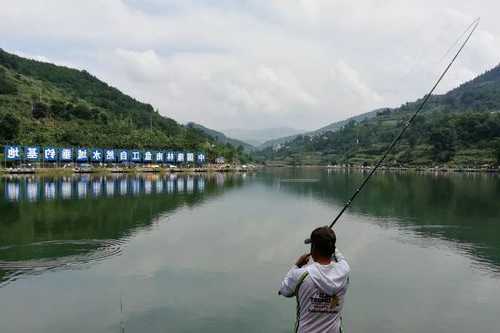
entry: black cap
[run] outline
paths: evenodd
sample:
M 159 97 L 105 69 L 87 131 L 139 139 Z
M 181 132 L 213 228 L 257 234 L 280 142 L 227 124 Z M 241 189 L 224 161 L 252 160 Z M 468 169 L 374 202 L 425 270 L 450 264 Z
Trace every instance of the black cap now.
M 335 233 L 332 229 L 327 226 L 317 228 L 311 233 L 311 237 L 305 241 L 306 244 L 310 244 L 322 254 L 326 256 L 332 255 L 335 251 L 336 241 L 336 237 Z

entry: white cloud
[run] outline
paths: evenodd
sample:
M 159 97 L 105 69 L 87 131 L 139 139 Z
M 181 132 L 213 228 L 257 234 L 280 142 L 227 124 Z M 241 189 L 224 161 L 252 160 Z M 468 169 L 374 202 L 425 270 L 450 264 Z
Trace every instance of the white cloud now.
M 500 62 L 500 22 L 496 19 L 500 8 L 498 1 L 486 0 L 480 6 L 463 0 L 409 1 L 387 1 L 367 0 L 354 3 L 346 0 L 249 0 L 245 1 L 147 0 L 38 1 L 19 0 L 4 5 L 0 15 L 0 36 L 3 48 L 29 54 L 86 69 L 138 99 L 151 103 L 163 113 L 182 122 L 193 120 L 215 128 L 243 127 L 248 128 L 287 126 L 302 128 L 316 128 L 336 120 L 383 106 L 395 106 L 425 94 L 444 63 L 439 59 L 465 27 L 477 16 L 482 16 L 481 27 L 441 88 L 441 92 L 469 79 Z
M 26 58 L 31 59 L 42 62 L 51 62 L 46 56 L 40 55 L 35 55 L 27 53 L 22 51 L 16 50 L 14 50 L 14 53 L 19 56 Z
M 351 92 L 354 98 L 358 97 L 357 98 L 362 101 L 367 101 L 372 104 L 376 104 L 380 102 L 382 98 L 378 93 L 370 88 L 361 78 L 359 73 L 353 68 L 342 60 L 339 60 L 333 70 L 333 79 L 342 82 L 342 86 L 343 86 Z
M 127 50 L 118 48 L 114 54 L 117 58 L 118 61 L 122 61 L 126 65 L 123 69 L 127 72 L 132 79 L 143 82 L 148 82 L 152 83 L 156 81 L 160 83 L 166 74 L 165 67 L 160 58 L 154 50 L 136 51 Z

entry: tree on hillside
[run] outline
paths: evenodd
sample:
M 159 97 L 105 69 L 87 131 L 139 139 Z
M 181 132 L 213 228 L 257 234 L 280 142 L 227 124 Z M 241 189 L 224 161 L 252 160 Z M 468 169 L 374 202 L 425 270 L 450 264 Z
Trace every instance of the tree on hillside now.
M 496 144 L 495 151 L 494 149 L 494 154 L 497 166 L 498 165 L 500 165 L 500 140 L 498 140 Z
M 53 117 L 60 118 L 64 119 L 66 116 L 66 107 L 64 103 L 64 102 L 57 100 L 52 100 L 50 106 L 50 113 Z
M 20 124 L 20 120 L 15 116 L 11 114 L 4 114 L 0 119 L 0 140 L 3 142 L 10 142 L 16 138 L 19 132 Z
M 49 108 L 45 103 L 41 102 L 34 102 L 33 105 L 32 111 L 32 115 L 35 119 L 39 119 L 47 117 L 49 114 Z
M 81 119 L 88 120 L 92 119 L 93 118 L 93 114 L 90 109 L 86 104 L 80 103 L 74 108 L 73 112 L 76 117 Z
M 451 160 L 455 152 L 455 148 L 456 134 L 453 130 L 447 127 L 438 127 L 433 129 L 430 136 L 430 143 L 433 147 L 432 149 L 433 159 L 438 162 L 447 162 Z
M 413 161 L 413 157 L 412 148 L 414 147 L 410 147 L 410 149 L 406 149 L 397 157 L 397 161 L 400 163 L 405 163 L 403 164 L 410 163 Z
M 227 143 L 223 146 L 225 147 L 223 156 L 225 157 L 226 161 L 231 162 L 233 162 L 234 159 L 236 154 L 232 146 L 228 143 Z
M 5 69 L 4 69 L 0 67 L 0 95 L 4 94 L 6 95 L 11 94 L 15 94 L 17 93 L 17 89 L 15 85 L 7 76 Z

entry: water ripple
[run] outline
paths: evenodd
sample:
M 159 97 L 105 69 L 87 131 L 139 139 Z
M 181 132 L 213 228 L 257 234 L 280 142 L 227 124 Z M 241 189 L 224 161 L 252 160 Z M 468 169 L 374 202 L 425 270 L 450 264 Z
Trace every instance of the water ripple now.
M 5 271 L 5 275 L 0 277 L 0 286 L 17 279 L 20 275 L 29 274 L 37 274 L 47 270 L 62 269 L 75 269 L 84 265 L 91 264 L 102 261 L 108 258 L 120 255 L 122 251 L 124 240 L 107 239 L 102 240 L 96 239 L 88 239 L 86 240 L 56 240 L 37 242 L 19 245 L 12 245 L 0 247 L 0 255 L 4 252 L 24 249 L 33 248 L 39 251 L 41 249 L 48 250 L 60 247 L 65 247 L 67 251 L 76 252 L 82 252 L 77 254 L 65 255 L 58 257 L 50 257 L 37 259 L 17 260 L 0 260 L 0 271 Z

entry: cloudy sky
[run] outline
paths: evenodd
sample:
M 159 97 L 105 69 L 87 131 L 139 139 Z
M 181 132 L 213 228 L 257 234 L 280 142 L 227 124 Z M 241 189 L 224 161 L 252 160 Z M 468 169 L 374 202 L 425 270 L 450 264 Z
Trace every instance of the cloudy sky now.
M 150 103 L 163 114 L 182 122 L 195 121 L 216 129 L 235 128 L 263 128 L 283 126 L 304 129 L 314 129 L 335 121 L 380 107 L 396 106 L 425 94 L 444 63 L 445 53 L 475 17 L 481 16 L 482 22 L 471 43 L 441 87 L 442 92 L 500 63 L 500 0 L 469 1 L 459 0 L 408 1 L 400 0 L 169 0 L 0 0 L 0 48 L 22 55 L 87 70 L 103 80 L 142 101 Z

